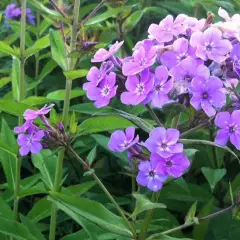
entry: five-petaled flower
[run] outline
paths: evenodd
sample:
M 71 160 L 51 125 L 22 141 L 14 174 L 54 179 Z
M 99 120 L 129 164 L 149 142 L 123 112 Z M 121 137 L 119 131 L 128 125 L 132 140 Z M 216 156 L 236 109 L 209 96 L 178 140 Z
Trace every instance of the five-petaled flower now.
M 138 134 L 135 138 L 135 129 L 134 127 L 130 127 L 125 130 L 125 134 L 123 131 L 119 130 L 118 130 L 113 133 L 112 134 L 110 140 L 108 144 L 108 148 L 112 150 L 114 152 L 122 152 L 134 146 L 139 140 Z
M 50 104 L 49 106 L 45 105 L 44 107 L 39 110 L 35 110 L 29 109 L 26 110 L 23 115 L 26 121 L 27 120 L 34 120 L 41 116 L 49 113 L 55 104 Z
M 240 110 L 235 110 L 237 111 L 233 111 L 231 114 L 228 112 L 221 112 L 217 114 L 214 122 L 216 126 L 220 128 L 217 133 L 215 140 L 216 143 L 220 145 L 226 145 L 229 139 L 232 144 L 239 150 L 240 150 Z
M 138 166 L 139 171 L 136 179 L 138 183 L 139 184 L 143 186 L 147 186 L 147 188 L 155 192 L 159 191 L 162 187 L 163 183 L 167 178 L 169 176 L 165 175 L 164 175 L 158 171 L 158 161 L 153 159 L 149 160 L 151 161 L 142 161 Z
M 179 137 L 180 134 L 178 130 L 172 128 L 166 129 L 162 127 L 158 127 L 158 128 L 153 129 L 150 134 L 149 137 L 144 144 L 148 149 L 151 153 L 156 153 L 165 158 L 169 157 L 176 153 L 180 153 L 183 152 L 183 145 L 182 143 L 178 143 Z

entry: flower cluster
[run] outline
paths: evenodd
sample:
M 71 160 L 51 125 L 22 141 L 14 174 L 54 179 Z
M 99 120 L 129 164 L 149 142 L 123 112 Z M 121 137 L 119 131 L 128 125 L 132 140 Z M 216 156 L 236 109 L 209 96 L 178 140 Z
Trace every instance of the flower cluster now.
M 139 138 L 137 135 L 135 138 L 135 129 L 132 127 L 128 127 L 125 132 L 118 130 L 113 133 L 108 144 L 108 148 L 115 152 L 120 152 L 128 150 L 130 159 L 134 158 L 137 159 L 137 164 L 138 172 L 136 180 L 139 184 L 143 186 L 147 186 L 150 190 L 154 191 L 158 191 L 162 186 L 163 182 L 170 176 L 174 178 L 178 178 L 189 168 L 190 164 L 188 158 L 184 156 L 183 149 L 183 145 L 180 143 L 178 143 L 179 137 L 179 131 L 176 129 L 167 129 L 160 127 L 153 129 L 150 134 L 148 139 L 143 143 L 139 144 Z
M 13 3 L 8 5 L 5 11 L 6 20 L 5 21 L 6 25 L 8 22 L 8 20 L 13 20 L 20 21 L 21 17 L 21 8 L 17 7 L 16 3 Z M 29 8 L 27 8 L 26 11 L 26 19 L 29 24 L 34 25 L 35 25 L 35 17 L 32 13 L 32 10 Z
M 45 115 L 49 113 L 55 104 L 48 105 L 50 106 L 45 106 L 39 110 L 33 110 L 29 109 L 25 111 L 23 115 L 25 120 L 24 124 L 20 126 L 15 127 L 14 132 L 18 134 L 17 142 L 20 147 L 19 152 L 21 156 L 25 156 L 30 153 L 35 154 L 39 154 L 42 148 L 48 148 L 51 146 L 49 145 L 52 141 L 56 145 L 61 146 L 61 140 L 66 141 L 65 132 L 62 123 L 58 123 L 57 127 L 52 126 L 47 119 Z M 42 126 L 38 127 L 34 121 L 38 119 L 42 122 Z
M 87 97 L 95 102 L 95 107 L 103 107 L 109 104 L 111 99 L 114 97 L 118 98 L 125 105 L 151 104 L 152 107 L 161 108 L 166 104 L 171 103 L 182 103 L 195 109 L 195 112 L 202 112 L 201 116 L 213 119 L 216 115 L 215 125 L 223 129 L 218 131 L 217 136 L 215 141 L 219 144 L 225 145 L 229 137 L 231 142 L 239 149 L 238 140 L 238 132 L 237 121 L 229 120 L 228 130 L 217 120 L 222 113 L 218 113 L 227 110 L 229 115 L 228 119 L 232 119 L 236 114 L 231 112 L 240 108 L 240 95 L 236 90 L 240 73 L 240 15 L 236 14 L 231 18 L 224 9 L 220 8 L 218 13 L 220 17 L 224 19 L 224 22 L 213 23 L 214 18 L 212 14 L 208 14 L 207 18 L 199 20 L 196 18 L 181 14 L 174 19 L 171 15 L 166 16 L 159 24 L 150 24 L 148 31 L 148 38 L 138 42 L 133 49 L 132 55 L 122 58 L 115 56 L 123 42 L 113 44 L 109 50 L 99 49 L 94 56 L 92 60 L 93 63 L 101 63 L 100 68 L 95 66 L 90 69 L 87 78 L 89 82 L 84 84 L 84 88 L 87 93 Z M 163 158 L 169 157 L 158 150 L 153 150 L 154 142 L 150 147 L 149 143 L 155 130 L 151 134 L 145 145 L 149 150 Z M 150 156 L 150 163 L 144 163 L 144 167 L 156 160 L 156 156 Z M 182 156 L 179 152 L 172 152 L 170 153 L 179 154 L 178 158 Z M 115 151 L 116 149 L 110 145 L 110 148 Z M 227 103 L 227 98 L 231 101 Z M 177 158 L 174 154 L 174 159 Z

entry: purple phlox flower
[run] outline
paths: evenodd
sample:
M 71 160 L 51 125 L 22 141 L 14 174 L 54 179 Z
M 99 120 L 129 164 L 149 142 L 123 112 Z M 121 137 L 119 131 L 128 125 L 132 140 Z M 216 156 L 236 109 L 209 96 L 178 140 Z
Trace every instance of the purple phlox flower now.
M 169 69 L 173 67 L 189 56 L 193 57 L 194 59 L 195 55 L 195 49 L 189 45 L 189 43 L 187 39 L 183 38 L 179 38 L 173 42 L 173 50 L 171 51 L 167 51 L 163 53 L 160 59 L 163 65 L 167 66 Z
M 191 17 L 187 17 L 184 22 L 184 24 L 186 27 L 186 31 L 188 36 L 191 36 L 192 33 L 197 31 L 201 31 L 203 28 L 205 24 L 206 20 L 207 19 L 202 19 L 198 20 L 197 18 Z
M 136 74 L 141 72 L 145 69 L 151 66 L 155 63 L 155 61 L 157 54 L 158 48 L 155 46 L 153 46 L 149 49 L 145 49 L 144 46 L 141 46 L 134 51 L 132 58 L 128 58 L 128 61 L 125 61 L 123 62 L 122 71 L 125 76 L 137 75 Z
M 130 76 L 128 77 L 126 82 L 125 83 L 126 88 L 129 92 L 123 92 L 121 95 L 121 102 L 128 105 L 136 105 L 140 103 L 147 98 L 149 92 L 152 90 L 154 82 L 153 76 L 148 69 L 145 69 L 140 75 L 136 75 Z
M 190 101 L 191 105 L 197 110 L 203 109 L 206 114 L 210 117 L 215 115 L 216 113 L 215 107 L 216 108 L 220 108 L 224 106 L 226 102 L 226 97 L 224 93 L 223 92 L 223 85 L 222 81 L 218 78 L 213 76 L 211 76 L 207 79 L 202 78 L 204 77 L 195 77 L 192 82 L 191 85 L 192 97 Z
M 188 158 L 182 153 L 178 153 L 166 158 L 161 157 L 160 155 L 156 153 L 152 153 L 150 157 L 150 159 L 155 161 L 158 162 L 157 168 L 158 172 L 159 172 L 164 175 L 169 175 L 175 178 L 178 178 L 182 176 L 185 171 L 189 168 L 190 164 L 190 162 Z
M 217 131 L 217 135 L 215 139 L 215 142 L 220 145 L 226 145 L 229 139 L 232 144 L 239 150 L 240 150 L 240 110 L 232 111 L 232 115 L 228 112 L 221 112 L 216 115 L 215 121 L 215 125 L 221 129 Z
M 44 132 L 45 131 L 41 130 L 36 132 L 35 131 L 31 131 L 27 134 L 20 134 L 18 137 L 17 142 L 18 140 L 18 145 L 21 147 L 19 151 L 21 156 L 25 156 L 30 152 L 33 154 L 39 154 L 42 148 L 41 141 L 44 136 Z
M 155 39 L 160 43 L 173 41 L 174 36 L 178 36 L 180 34 L 184 33 L 186 29 L 186 26 L 183 24 L 187 16 L 183 14 L 181 14 L 176 17 L 175 22 L 172 15 L 169 15 L 162 20 L 159 24 L 160 25 L 155 24 L 151 24 L 148 30 L 148 33 L 151 35 L 149 36 L 151 39 Z
M 174 153 L 178 153 L 183 152 L 183 144 L 179 143 L 176 142 L 178 142 L 180 133 L 177 129 L 171 129 L 173 128 L 166 129 L 162 127 L 158 127 L 158 128 L 153 129 L 150 134 L 144 145 L 148 148 L 148 150 L 152 152 L 153 153 L 157 153 L 164 158 L 172 156 Z
M 89 88 L 93 87 L 97 87 L 100 82 L 104 79 L 107 74 L 111 72 L 112 69 L 113 71 L 114 66 L 112 62 L 111 61 L 107 61 L 102 63 L 100 69 L 94 66 L 92 67 L 91 68 L 88 73 L 86 78 L 89 82 L 83 84 L 83 89 L 87 91 L 88 91 Z
M 233 68 L 234 70 L 238 75 L 240 78 L 240 43 L 235 45 L 234 45 L 232 50 L 230 56 L 233 61 Z
M 239 24 L 240 18 L 240 14 L 234 14 L 231 18 L 229 15 L 227 11 L 220 7 L 218 11 L 218 15 L 221 17 L 225 19 L 225 21 L 238 21 Z
M 35 16 L 33 14 L 31 9 L 29 8 L 26 9 L 26 14 L 27 22 L 32 25 L 35 25 Z
M 158 163 L 159 162 L 155 160 L 151 160 L 149 161 L 142 161 L 138 166 L 139 171 L 137 176 L 136 180 L 140 185 L 145 186 L 149 189 L 155 192 L 156 192 L 162 188 L 163 181 L 164 182 L 167 178 L 167 176 L 162 174 L 157 170 Z
M 135 129 L 134 127 L 130 127 L 126 129 L 125 132 L 118 130 L 113 133 L 112 134 L 110 140 L 108 144 L 108 148 L 112 150 L 114 152 L 122 152 L 130 148 L 136 144 L 139 141 L 139 137 L 138 134 L 135 138 Z
M 38 128 L 32 123 L 32 120 L 27 120 L 23 125 L 15 127 L 14 130 L 14 132 L 18 134 L 22 133 L 26 133 L 25 132 L 30 130 L 31 131 L 37 131 Z
M 119 86 L 115 86 L 116 80 L 116 74 L 113 72 L 109 73 L 111 74 L 106 75 L 104 79 L 100 82 L 98 86 L 96 87 L 93 86 L 87 89 L 87 96 L 90 100 L 94 100 L 95 101 L 94 106 L 98 108 L 100 108 L 108 105 L 110 101 L 110 99 L 116 95 L 116 91 L 118 87 Z
M 174 80 L 174 91 L 175 89 L 177 95 L 180 95 L 188 92 L 189 91 L 189 87 L 193 78 L 197 76 L 202 76 L 200 77 L 208 78 L 210 74 L 209 69 L 199 61 L 195 59 L 188 57 L 182 61 L 177 65 L 170 70 L 170 74 Z
M 149 101 L 152 101 L 152 106 L 161 108 L 163 105 L 169 102 L 169 98 L 167 94 L 170 92 L 173 87 L 173 79 L 168 80 L 168 69 L 164 66 L 160 66 L 156 68 L 154 78 L 154 83 L 153 90 L 150 92 L 148 97 Z
M 5 12 L 6 18 L 8 19 L 15 20 L 19 20 L 21 16 L 21 9 L 17 7 L 16 3 L 11 3 L 13 4 L 9 4 L 6 9 Z
M 26 121 L 27 120 L 34 120 L 41 116 L 49 113 L 54 106 L 56 104 L 50 104 L 49 106 L 45 105 L 44 107 L 39 110 L 33 110 L 29 109 L 25 111 L 23 115 Z
M 218 62 L 216 63 L 220 63 L 226 60 L 228 54 L 231 50 L 232 49 L 232 45 L 230 41 L 226 39 L 222 39 L 222 32 L 219 30 L 215 28 L 211 27 L 206 30 L 202 33 L 203 32 L 196 32 L 192 34 L 190 41 L 190 43 L 192 46 L 197 48 L 196 52 L 196 56 L 200 58 L 205 61 L 209 59 Z
M 103 62 L 109 59 L 119 50 L 122 45 L 123 45 L 124 41 L 118 42 L 118 41 L 112 45 L 109 49 L 107 52 L 107 50 L 102 48 L 97 51 L 94 56 L 92 60 L 90 61 L 93 62 Z

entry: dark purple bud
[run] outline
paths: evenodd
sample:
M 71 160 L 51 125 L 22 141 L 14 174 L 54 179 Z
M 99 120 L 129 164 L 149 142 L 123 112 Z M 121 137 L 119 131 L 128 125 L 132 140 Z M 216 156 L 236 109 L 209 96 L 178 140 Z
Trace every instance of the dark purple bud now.
M 104 73 L 104 75 L 110 73 L 114 68 L 114 63 L 113 65 L 112 61 L 105 61 L 107 62 L 103 62 L 100 67 L 100 72 Z
M 58 128 L 61 134 L 62 132 L 62 134 L 65 133 L 65 129 L 63 123 L 61 122 L 58 123 Z

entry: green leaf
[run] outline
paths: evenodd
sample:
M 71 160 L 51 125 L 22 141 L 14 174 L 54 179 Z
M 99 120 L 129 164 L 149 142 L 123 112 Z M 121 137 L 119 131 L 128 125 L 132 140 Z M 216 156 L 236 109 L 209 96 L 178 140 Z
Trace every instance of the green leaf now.
M 95 146 L 90 152 L 87 157 L 87 159 L 89 166 L 91 166 L 95 159 L 97 154 L 97 146 Z
M 23 197 L 39 194 L 46 194 L 47 192 L 47 191 L 43 183 L 41 182 L 33 186 L 25 188 L 21 188 L 20 192 L 19 197 L 23 198 Z
M 4 86 L 10 82 L 11 82 L 11 78 L 9 77 L 4 77 L 0 79 L 0 88 L 4 87 Z
M 27 217 L 35 222 L 37 222 L 50 216 L 52 204 L 46 197 L 41 199 L 36 203 L 35 203 L 33 207 L 28 214 Z M 69 195 L 80 196 L 84 194 L 90 190 L 96 183 L 95 181 L 88 181 L 90 182 L 86 182 L 79 184 L 70 186 L 66 188 L 62 187 L 61 190 L 62 193 Z
M 9 220 L 5 218 L 0 217 L 0 233 L 2 233 L 8 236 L 14 237 L 15 239 L 24 240 L 38 240 L 37 238 L 33 236 L 27 228 L 21 224 L 17 222 Z
M 148 133 L 152 132 L 151 131 L 154 127 L 154 126 L 143 119 L 128 113 L 117 109 L 113 109 L 113 112 L 117 115 L 122 116 L 122 117 L 127 119 L 134 123 L 137 126 L 141 129 Z
M 117 216 L 108 210 L 101 204 L 97 202 L 88 199 L 82 198 L 78 198 L 57 193 L 53 192 L 50 192 L 51 196 L 49 199 L 57 205 L 57 207 L 73 218 L 77 222 L 81 225 L 82 223 L 82 218 L 83 218 L 110 232 L 118 234 L 124 236 L 128 237 L 132 237 L 132 234 L 128 227 L 123 219 Z
M 80 70 L 76 70 L 66 71 L 64 73 L 65 77 L 69 80 L 74 80 L 80 78 L 85 77 L 89 71 L 88 69 L 78 69 Z
M 13 218 L 13 212 L 9 205 L 0 197 L 0 217 L 3 217 L 9 220 L 12 220 Z
M 134 211 L 131 215 L 130 217 L 132 218 L 138 215 L 138 214 L 147 210 L 158 208 L 166 208 L 166 206 L 164 204 L 160 203 L 154 203 L 149 200 L 145 195 L 140 195 L 142 194 L 133 193 L 135 194 L 132 194 L 135 199 L 136 197 L 137 203 L 136 201 L 136 206 Z
M 42 178 L 45 184 L 51 189 L 53 189 L 55 176 L 57 161 L 57 157 L 49 150 L 42 150 L 40 154 L 34 155 L 32 155 L 32 161 L 35 167 L 39 169 L 42 176 Z
M 205 167 L 202 167 L 201 169 L 209 184 L 212 191 L 213 191 L 217 183 L 224 177 L 226 173 L 226 169 L 213 169 Z
M 35 54 L 41 50 L 48 47 L 49 45 L 50 47 L 50 44 L 49 35 L 47 35 L 37 40 L 34 44 L 34 45 L 27 49 L 26 49 L 25 53 L 25 57 L 26 59 L 31 56 Z
M 142 10 L 138 10 L 138 11 L 133 12 L 124 22 L 122 26 L 122 27 L 125 32 L 129 32 L 138 24 L 142 17 L 144 13 Z
M 4 119 L 2 119 L 1 139 L 0 142 L 0 160 L 2 164 L 9 188 L 9 189 L 14 190 L 15 186 L 15 179 L 16 163 L 18 160 L 16 155 L 18 150 L 18 147 L 13 133 Z
M 52 55 L 53 58 L 64 71 L 67 71 L 68 67 L 67 64 L 67 60 L 66 55 L 64 43 L 62 35 L 58 31 L 50 30 L 49 35 L 51 45 L 51 49 Z
M 12 48 L 7 44 L 1 41 L 0 42 L 0 52 L 2 52 L 15 57 L 18 58 L 19 58 L 20 54 L 19 49 L 14 49 Z
M 207 233 L 209 222 L 210 221 L 202 221 L 201 224 L 197 225 L 194 225 L 193 234 L 195 240 L 200 240 L 205 239 L 205 236 Z M 205 205 L 204 205 L 200 212 L 199 211 L 198 218 L 204 217 L 212 213 L 213 203 L 213 199 L 212 199 Z
M 124 7 L 119 7 L 111 9 L 105 12 L 94 17 L 93 17 L 87 21 L 84 25 L 87 26 L 99 23 L 108 19 L 114 17 L 119 13 L 126 10 L 127 9 L 131 8 L 126 6 Z
M 100 117 L 96 117 L 90 118 L 81 123 L 79 127 L 81 135 L 95 133 L 100 132 L 113 130 L 120 129 L 124 129 L 131 126 L 135 126 L 129 121 L 121 117 L 115 116 L 98 116 Z
M 110 113 L 112 112 L 112 108 L 110 107 L 97 108 L 91 103 L 82 103 L 84 104 L 80 104 L 71 106 L 70 110 L 76 112 L 92 115 L 101 115 L 102 113 L 106 113 L 110 112 Z
M 196 149 L 184 149 L 184 155 L 192 162 L 195 156 L 195 154 L 199 151 Z
M 45 97 L 37 96 L 31 96 L 27 98 L 22 101 L 22 103 L 26 104 L 30 106 L 40 105 L 52 102 L 52 100 Z
M 12 100 L 10 100 L 0 99 L 0 111 L 2 111 L 18 117 L 24 116 L 23 115 L 23 114 L 29 107 L 28 105 L 21 103 L 16 102 Z
M 29 219 L 26 217 L 22 215 L 21 216 L 21 221 L 22 223 L 31 233 L 32 234 L 39 240 L 45 240 L 44 236 L 43 235 L 34 222 Z
M 159 238 L 155 238 L 155 240 L 192 240 L 194 239 L 186 238 L 178 238 L 167 236 L 162 236 Z
M 11 78 L 12 82 L 12 86 L 13 98 L 16 100 L 20 99 L 19 98 L 19 86 L 20 78 L 19 80 L 20 76 L 20 63 L 19 59 L 18 59 L 14 57 L 13 58 L 12 69 Z
M 229 148 L 225 146 L 222 146 L 210 141 L 204 140 L 187 139 L 186 139 L 181 139 L 178 141 L 184 144 L 194 144 L 207 145 L 216 147 L 221 148 L 232 154 L 235 158 L 237 158 L 238 161 L 240 162 L 240 161 L 237 155 Z
M 198 203 L 197 201 L 193 203 L 188 212 L 185 218 L 185 223 L 183 224 L 188 224 L 192 222 L 193 220 L 194 222 L 197 221 L 196 223 L 198 223 L 198 220 L 196 220 L 197 218 L 195 216 L 197 208 L 197 203 Z
M 55 61 L 54 60 L 50 60 L 44 67 L 39 75 L 36 80 L 36 82 L 40 82 L 41 81 L 47 76 L 55 69 L 57 65 Z
M 47 15 L 47 16 L 51 16 L 53 19 L 57 19 L 69 24 L 71 21 L 71 19 L 68 19 L 64 17 L 58 12 L 50 9 L 43 5 L 40 1 L 36 0 L 28 0 L 28 1 L 34 8 L 38 9 L 44 13 L 48 14 Z
M 64 100 L 65 96 L 65 90 L 59 90 L 52 92 L 47 95 L 47 98 L 53 100 Z M 71 91 L 71 94 L 70 99 L 76 98 L 77 97 L 85 95 L 85 91 L 81 89 L 75 89 Z

